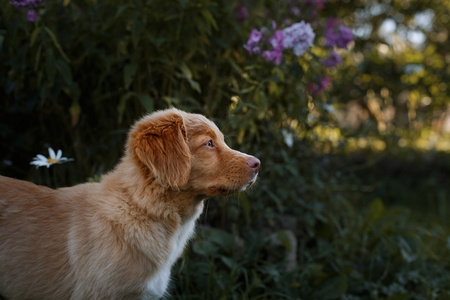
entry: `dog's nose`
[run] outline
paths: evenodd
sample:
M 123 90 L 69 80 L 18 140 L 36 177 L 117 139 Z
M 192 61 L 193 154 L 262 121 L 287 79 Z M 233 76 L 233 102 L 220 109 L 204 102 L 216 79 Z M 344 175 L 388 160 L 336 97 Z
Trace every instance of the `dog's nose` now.
M 251 156 L 247 161 L 247 165 L 256 173 L 258 173 L 260 166 L 260 160 L 255 157 Z

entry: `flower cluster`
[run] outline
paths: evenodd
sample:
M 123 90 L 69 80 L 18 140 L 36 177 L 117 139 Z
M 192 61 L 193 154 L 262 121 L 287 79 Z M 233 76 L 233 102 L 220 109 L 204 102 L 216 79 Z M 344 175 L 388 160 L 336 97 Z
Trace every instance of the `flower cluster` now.
M 334 48 L 335 46 L 339 48 L 347 48 L 348 43 L 353 40 L 353 34 L 351 29 L 341 24 L 341 21 L 335 18 L 329 18 L 326 25 L 326 31 L 325 35 L 326 39 L 325 48 Z M 332 50 L 330 57 L 321 61 L 322 64 L 327 67 L 334 67 L 341 63 L 342 59 L 336 51 Z
M 262 57 L 269 61 L 273 61 L 278 65 L 280 64 L 283 57 L 283 50 L 293 49 L 293 55 L 300 56 L 309 48 L 313 45 L 315 35 L 310 24 L 301 21 L 283 29 L 284 30 L 276 30 L 276 26 L 275 22 L 272 22 L 272 31 L 275 29 L 272 35 L 270 30 L 264 28 L 260 31 L 253 29 L 247 42 L 244 47 L 249 53 L 250 55 L 262 53 Z M 270 37 L 268 38 L 264 38 L 264 33 L 269 33 Z M 264 48 L 269 48 L 263 52 L 261 49 Z
M 332 50 L 331 55 L 330 57 L 321 61 L 322 65 L 323 65 L 330 68 L 334 67 L 338 65 L 342 62 L 342 60 L 340 56 L 336 51 Z
M 315 95 L 322 91 L 330 85 L 331 81 L 330 77 L 321 77 L 320 79 L 319 77 L 318 83 L 309 83 L 308 87 L 307 92 L 308 93 Z
M 297 7 L 291 7 L 289 12 L 295 20 L 303 13 L 309 22 L 302 21 L 292 24 L 291 19 L 285 19 L 283 23 L 284 29 L 277 29 L 276 23 L 273 20 L 271 29 L 263 27 L 261 30 L 253 29 L 247 42 L 244 47 L 250 55 L 259 55 L 268 61 L 273 62 L 278 65 L 282 62 L 286 50 L 291 50 L 294 56 L 301 56 L 313 45 L 316 29 L 320 32 L 320 26 L 318 20 L 318 11 L 324 8 L 328 0 L 305 0 L 304 11 Z M 342 20 L 335 18 L 328 18 L 324 27 L 325 44 L 321 48 L 328 51 L 329 55 L 319 61 L 325 68 L 333 68 L 342 63 L 342 59 L 338 53 L 337 48 L 345 49 L 354 37 L 351 29 L 342 24 Z M 307 92 L 314 95 L 324 90 L 330 85 L 331 79 L 323 73 L 314 78 L 308 84 Z M 312 73 L 318 73 L 326 70 L 316 70 L 311 69 Z M 240 12 L 242 7 L 239 4 L 235 12 Z
M 28 8 L 27 13 L 27 20 L 31 22 L 35 22 L 36 21 L 38 16 L 36 10 L 33 8 L 44 2 L 44 0 L 10 0 L 10 4 L 16 7 L 17 9 Z
M 308 3 L 312 4 L 316 6 L 320 9 L 323 9 L 324 8 L 324 4 L 328 1 L 326 0 L 306 0 L 306 3 Z
M 259 44 L 262 39 L 262 32 L 257 30 L 258 29 L 253 29 L 248 40 L 247 44 L 244 45 L 244 48 L 248 51 L 250 55 L 255 54 L 259 54 L 261 51 Z
M 312 46 L 315 36 L 310 24 L 301 21 L 300 23 L 296 23 L 291 26 L 284 29 L 283 31 L 284 41 L 284 45 L 285 49 L 293 48 L 293 53 L 297 56 L 301 56 L 306 50 Z
M 282 31 L 280 30 L 276 30 L 273 36 L 269 38 L 269 44 L 271 45 L 271 49 L 263 52 L 262 55 L 266 60 L 270 61 L 274 61 L 278 65 L 280 64 L 283 57 L 284 43 L 284 35 Z
M 249 17 L 249 13 L 247 8 L 241 4 L 239 3 L 238 2 L 237 7 L 235 10 L 236 18 L 240 21 L 242 21 L 248 18 Z
M 325 47 L 330 48 L 336 46 L 339 48 L 347 48 L 348 43 L 353 40 L 353 34 L 351 29 L 341 24 L 340 20 L 334 18 L 330 18 L 327 22 L 326 28 L 327 27 L 325 35 L 326 39 Z
M 34 6 L 35 7 L 39 4 L 44 2 L 44 0 L 11 0 L 10 3 L 12 5 L 19 9 L 23 8 L 28 7 Z

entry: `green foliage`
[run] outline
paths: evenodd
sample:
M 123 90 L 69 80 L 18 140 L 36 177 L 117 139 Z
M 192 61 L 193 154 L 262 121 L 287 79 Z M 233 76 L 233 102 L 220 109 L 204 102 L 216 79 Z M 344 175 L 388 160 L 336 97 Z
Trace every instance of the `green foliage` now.
M 172 1 L 151 0 L 126 2 L 115 0 L 104 2 L 92 0 L 77 2 L 68 0 L 39 6 L 39 20 L 35 24 L 26 20 L 24 11 L 17 10 L 4 0 L 0 14 L 0 110 L 1 174 L 27 179 L 56 187 L 90 180 L 95 181 L 114 166 L 120 158 L 128 129 L 134 120 L 148 112 L 172 106 L 207 115 L 222 128 L 231 147 L 253 154 L 262 160 L 259 183 L 248 193 L 229 198 L 210 199 L 200 221 L 198 235 L 173 271 L 172 299 L 449 299 L 449 280 L 450 225 L 447 219 L 450 191 L 445 180 L 450 169 L 448 153 L 421 153 L 402 144 L 426 132 L 440 133 L 434 115 L 442 117 L 449 102 L 447 85 L 449 72 L 444 63 L 447 58 L 448 40 L 441 37 L 448 13 L 449 1 L 424 4 L 420 1 L 347 1 L 344 6 L 330 0 L 321 11 L 304 2 L 298 21 L 317 22 L 314 47 L 300 57 L 287 54 L 279 66 L 248 54 L 243 47 L 252 29 L 270 26 L 271 18 L 281 26 L 291 7 L 291 1 L 243 1 L 251 13 L 246 20 L 236 18 L 237 1 L 188 0 Z M 326 69 L 319 63 L 330 51 L 324 47 L 324 29 L 327 17 L 340 17 L 346 25 L 364 29 L 368 23 L 374 30 L 359 36 L 351 46 L 351 52 L 339 51 L 345 62 L 338 68 Z M 429 39 L 418 48 L 405 43 L 400 48 L 376 34 L 383 21 L 392 17 L 405 30 L 417 29 L 413 21 L 415 15 L 429 9 L 435 12 L 434 29 L 423 30 Z M 51 175 L 46 169 L 36 169 L 28 164 L 38 152 L 45 153 L 48 146 L 63 150 L 65 155 L 75 158 L 75 162 L 53 167 Z M 308 85 L 322 75 L 333 77 L 333 88 L 315 96 L 308 93 Z M 375 140 L 385 147 L 353 147 L 350 134 L 369 142 Z M 360 121 L 350 126 L 347 116 L 354 103 L 358 105 Z
M 176 288 L 173 292 L 173 299 L 345 299 L 445 299 L 449 294 L 450 277 L 448 273 L 449 230 L 434 218 L 422 215 L 403 206 L 389 207 L 378 197 L 363 204 L 360 199 L 366 198 L 361 191 L 342 191 L 343 184 L 349 184 L 350 179 L 331 176 L 322 190 L 311 191 L 310 195 L 314 201 L 307 202 L 292 198 L 281 207 L 285 210 L 280 214 L 273 211 L 275 204 L 264 203 L 273 207 L 266 207 L 247 224 L 239 220 L 243 217 L 235 216 L 225 221 L 225 226 L 202 227 L 189 252 L 175 270 Z M 252 207 L 256 207 L 264 192 L 255 197 Z M 316 187 L 313 182 L 318 179 L 305 180 L 304 184 Z M 290 193 L 296 192 L 294 182 L 287 182 L 291 187 Z M 214 213 L 210 207 L 207 211 L 208 216 Z M 290 240 L 288 232 L 295 237 Z M 237 205 L 229 202 L 225 206 Z M 362 181 L 356 186 L 364 186 Z M 292 255 L 296 257 L 293 264 Z M 186 281 L 186 273 L 190 279 Z

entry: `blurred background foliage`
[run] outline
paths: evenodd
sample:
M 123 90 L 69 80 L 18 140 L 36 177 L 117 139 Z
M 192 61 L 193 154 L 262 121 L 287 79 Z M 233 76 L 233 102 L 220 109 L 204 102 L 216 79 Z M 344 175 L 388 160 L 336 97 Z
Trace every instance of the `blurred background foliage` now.
M 26 9 L 19 10 L 3 0 L 0 14 L 0 174 L 57 187 L 71 185 L 88 180 L 98 180 L 100 175 L 112 169 L 121 157 L 128 127 L 139 117 L 155 110 L 174 106 L 192 112 L 201 113 L 214 120 L 224 132 L 231 147 L 260 157 L 262 166 L 259 182 L 251 191 L 228 198 L 211 198 L 199 222 L 198 235 L 174 270 L 170 299 L 450 299 L 450 260 L 449 186 L 450 156 L 449 36 L 450 1 L 391 0 L 329 1 L 320 0 L 244 1 L 203 0 L 85 1 L 46 1 L 35 8 L 39 18 L 34 22 L 27 21 Z M 253 29 L 270 28 L 273 20 L 279 28 L 302 20 L 311 24 L 315 34 L 314 45 L 302 56 L 285 55 L 280 65 L 248 52 L 243 47 Z M 354 39 L 346 49 L 336 49 L 343 62 L 332 69 L 320 64 L 331 52 L 325 45 L 326 21 L 332 17 L 353 29 Z M 28 164 L 37 153 L 47 154 L 48 146 L 63 150 L 64 156 L 75 158 L 75 162 L 38 169 Z M 331 78 L 331 85 L 317 93 L 311 93 L 311 86 L 324 76 Z

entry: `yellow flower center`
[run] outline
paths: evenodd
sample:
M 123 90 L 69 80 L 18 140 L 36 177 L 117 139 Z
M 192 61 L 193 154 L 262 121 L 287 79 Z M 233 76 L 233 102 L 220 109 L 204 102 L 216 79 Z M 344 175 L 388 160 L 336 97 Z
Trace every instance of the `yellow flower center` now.
M 58 160 L 56 159 L 49 158 L 47 162 L 50 163 L 54 162 L 57 163 L 58 163 Z

